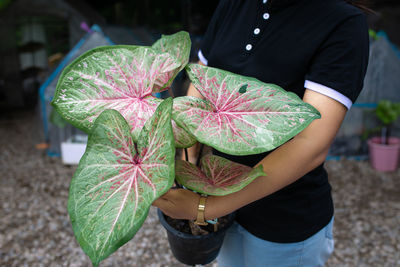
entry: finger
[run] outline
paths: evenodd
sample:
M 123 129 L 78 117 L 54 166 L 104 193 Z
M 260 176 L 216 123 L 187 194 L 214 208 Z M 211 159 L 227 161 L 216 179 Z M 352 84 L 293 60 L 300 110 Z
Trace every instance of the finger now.
M 154 201 L 153 200 L 152 206 L 158 207 L 158 208 L 162 209 L 163 205 L 164 207 L 165 205 L 167 201 L 167 200 L 161 197 L 159 198 Z
M 158 199 L 152 202 L 154 203 L 150 204 L 155 207 L 159 208 L 159 200 Z

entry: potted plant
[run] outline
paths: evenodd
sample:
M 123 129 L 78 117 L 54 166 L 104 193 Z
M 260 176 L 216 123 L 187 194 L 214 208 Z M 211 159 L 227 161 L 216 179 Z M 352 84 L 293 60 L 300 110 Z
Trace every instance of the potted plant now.
M 201 165 L 197 166 L 185 161 L 175 160 L 175 150 L 193 146 L 197 141 L 229 154 L 246 155 L 264 152 L 275 148 L 291 138 L 320 116 L 317 110 L 292 93 L 288 93 L 276 85 L 263 83 L 255 79 L 234 74 L 226 71 L 194 64 L 187 65 L 190 48 L 190 39 L 186 32 L 179 33 L 163 37 L 150 47 L 128 46 L 116 46 L 96 48 L 82 55 L 66 68 L 60 78 L 52 104 L 64 119 L 89 134 L 87 147 L 71 182 L 68 205 L 68 210 L 75 235 L 80 245 L 95 266 L 132 238 L 141 226 L 147 215 L 152 202 L 171 188 L 174 182 L 199 193 L 211 195 L 223 195 L 236 192 L 258 177 L 264 175 L 262 167 L 250 168 L 216 156 L 207 155 L 201 159 Z M 164 100 L 156 98 L 152 94 L 168 89 L 174 78 L 185 67 L 192 82 L 205 98 L 186 97 L 170 98 Z M 218 246 L 215 253 L 206 260 L 200 259 L 196 263 L 200 264 L 213 259 L 219 251 Z M 204 240 L 207 235 L 195 239 Z
M 368 140 L 369 155 L 371 164 L 376 170 L 383 171 L 395 171 L 398 166 L 400 155 L 400 139 L 391 135 L 392 125 L 398 118 L 400 114 L 400 103 L 394 103 L 390 101 L 386 100 L 380 100 L 375 110 L 375 114 L 378 119 L 382 124 L 381 126 L 377 128 L 382 134 L 379 136 L 373 137 Z

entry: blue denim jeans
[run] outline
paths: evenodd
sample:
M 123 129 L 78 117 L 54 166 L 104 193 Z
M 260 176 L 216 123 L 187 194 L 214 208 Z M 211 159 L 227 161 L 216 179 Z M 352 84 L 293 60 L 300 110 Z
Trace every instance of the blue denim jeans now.
M 271 242 L 258 238 L 251 234 L 236 222 L 228 229 L 220 252 L 217 259 L 218 267 L 285 267 L 304 266 L 308 267 L 323 266 L 334 250 L 334 242 L 332 233 L 333 227 L 333 218 L 328 225 L 312 236 L 304 241 L 292 243 L 279 243 Z

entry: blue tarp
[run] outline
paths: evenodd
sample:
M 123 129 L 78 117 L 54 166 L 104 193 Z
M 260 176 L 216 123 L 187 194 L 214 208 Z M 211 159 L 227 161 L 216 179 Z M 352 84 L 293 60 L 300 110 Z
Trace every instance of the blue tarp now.
M 61 129 L 49 123 L 49 120 L 52 109 L 50 103 L 53 97 L 59 76 L 64 68 L 76 58 L 83 53 L 95 47 L 107 45 L 113 45 L 114 43 L 111 39 L 106 36 L 98 25 L 93 25 L 88 33 L 74 46 L 57 67 L 49 76 L 45 82 L 39 87 L 39 94 L 41 113 L 44 134 L 46 139 L 50 146 L 47 154 L 56 156 L 60 154 L 60 143 L 70 136 L 72 133 L 78 131 L 71 126 L 67 124 L 66 128 Z

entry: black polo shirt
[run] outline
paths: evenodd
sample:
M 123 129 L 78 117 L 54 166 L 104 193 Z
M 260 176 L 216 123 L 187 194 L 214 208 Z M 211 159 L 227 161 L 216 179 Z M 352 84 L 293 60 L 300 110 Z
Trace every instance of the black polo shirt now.
M 288 91 L 292 91 L 302 98 L 306 88 L 321 93 L 338 101 L 349 108 L 361 91 L 368 60 L 369 40 L 366 19 L 361 11 L 341 0 L 221 0 L 206 32 L 198 58 L 207 65 L 219 68 L 243 75 L 254 77 L 264 82 L 277 84 Z M 321 165 L 292 184 L 275 193 L 238 210 L 237 221 L 247 230 L 258 237 L 275 242 L 299 242 L 311 236 L 327 225 L 333 215 L 333 206 L 331 196 L 331 190 L 324 167 Z M 248 156 L 231 156 L 215 150 L 213 153 L 250 166 L 257 164 L 267 153 Z

